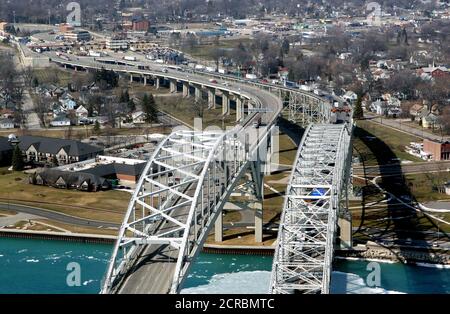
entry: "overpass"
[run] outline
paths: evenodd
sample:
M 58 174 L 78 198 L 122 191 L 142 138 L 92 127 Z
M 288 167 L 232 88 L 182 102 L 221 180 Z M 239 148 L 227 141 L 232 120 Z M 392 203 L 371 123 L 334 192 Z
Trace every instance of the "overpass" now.
M 262 242 L 263 175 L 270 170 L 270 159 L 277 118 L 284 107 L 289 107 L 289 118 L 305 125 L 312 124 L 306 135 L 316 133 L 316 123 L 325 128 L 322 134 L 335 133 L 343 134 L 344 126 L 350 136 L 347 124 L 337 126 L 330 124 L 332 105 L 313 93 L 281 86 L 248 81 L 224 75 L 201 72 L 186 72 L 154 64 L 147 67 L 96 62 L 89 58 L 78 58 L 74 60 L 66 60 L 52 56 L 52 62 L 78 70 L 105 69 L 128 75 L 132 81 L 137 79 L 146 85 L 151 81 L 158 88 L 165 83 L 173 94 L 181 90 L 185 98 L 193 94 L 197 100 L 207 97 L 209 107 L 216 107 L 216 96 L 221 97 L 222 114 L 230 114 L 230 99 L 235 100 L 237 126 L 228 131 L 176 130 L 160 144 L 147 164 L 129 204 L 102 287 L 102 293 L 178 293 L 189 269 L 200 250 L 214 224 L 216 241 L 222 241 L 222 210 L 232 191 L 249 176 L 251 179 L 248 183 L 252 192 L 255 212 L 255 241 Z M 328 261 L 322 269 L 322 278 L 327 278 L 330 268 L 332 240 L 327 242 Z M 349 149 L 350 142 L 344 141 L 327 155 L 338 158 L 341 151 Z M 326 236 L 333 240 L 335 235 L 334 229 L 326 230 Z M 261 118 L 262 127 L 254 128 L 252 124 Z M 289 268 L 277 268 L 276 273 L 289 272 Z M 349 170 L 343 166 L 333 173 L 338 173 Z M 280 233 L 281 241 L 285 240 L 283 228 Z M 335 206 L 327 209 L 337 215 Z M 335 218 L 329 220 L 330 225 L 337 223 Z M 327 131 L 325 125 L 333 128 Z M 280 289 L 271 290 L 276 294 Z M 317 151 L 318 156 L 325 152 Z

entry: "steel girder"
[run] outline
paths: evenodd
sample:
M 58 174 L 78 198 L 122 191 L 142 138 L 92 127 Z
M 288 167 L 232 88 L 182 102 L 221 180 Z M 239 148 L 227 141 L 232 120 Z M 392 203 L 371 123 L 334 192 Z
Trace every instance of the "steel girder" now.
M 351 130 L 351 125 L 343 124 L 339 125 L 331 124 L 309 124 L 301 143 L 296 158 L 296 162 L 290 178 L 281 219 L 273 265 L 270 292 L 275 293 L 328 293 L 335 236 L 337 224 L 337 218 L 341 205 L 341 200 L 345 192 L 348 161 L 351 156 L 350 150 Z
M 171 134 L 160 144 L 147 164 L 139 181 L 135 192 L 132 197 L 119 234 L 102 287 L 102 293 L 118 292 L 115 287 L 126 278 L 140 252 L 150 245 L 168 245 L 177 252 L 176 265 L 170 290 L 171 293 L 177 293 L 192 262 L 201 248 L 210 230 L 232 191 L 241 178 L 254 162 L 260 165 L 260 160 L 266 157 L 260 153 L 262 147 L 266 146 L 275 126 L 268 128 L 260 128 L 261 132 L 253 142 L 242 128 L 238 127 L 227 133 L 194 131 L 178 131 Z M 263 185 L 258 176 L 253 176 L 254 184 L 258 186 Z
M 288 111 L 288 118 L 291 122 L 295 123 L 299 123 L 304 126 L 306 126 L 311 123 L 330 123 L 331 105 L 324 100 L 317 97 L 312 96 L 303 92 L 295 91 L 282 91 Z

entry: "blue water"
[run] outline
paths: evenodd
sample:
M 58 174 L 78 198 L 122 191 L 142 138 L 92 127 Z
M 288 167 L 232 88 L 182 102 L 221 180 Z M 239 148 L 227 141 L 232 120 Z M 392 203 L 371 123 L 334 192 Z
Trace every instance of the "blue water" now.
M 0 293 L 98 293 L 112 247 L 108 245 L 55 241 L 0 238 Z M 266 293 L 269 282 L 272 258 L 267 256 L 243 256 L 212 254 L 200 254 L 185 283 L 182 291 L 186 293 L 224 292 L 233 293 Z M 341 293 L 384 293 L 388 291 L 408 293 L 450 293 L 450 269 L 441 269 L 397 264 L 381 263 L 381 289 L 371 290 L 364 287 L 364 280 L 369 272 L 366 270 L 367 262 L 363 261 L 337 261 L 335 264 L 332 283 L 334 292 Z M 72 262 L 79 263 L 81 270 L 81 286 L 72 287 L 67 285 L 66 280 L 71 271 L 66 270 L 67 265 Z

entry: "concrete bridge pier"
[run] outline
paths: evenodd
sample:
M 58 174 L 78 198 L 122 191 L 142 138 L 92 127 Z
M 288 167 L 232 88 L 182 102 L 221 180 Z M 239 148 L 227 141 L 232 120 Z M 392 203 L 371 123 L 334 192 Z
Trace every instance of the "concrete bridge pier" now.
M 133 74 L 130 74 L 130 82 L 131 84 L 134 80 Z
M 236 120 L 237 122 L 241 120 L 243 117 L 244 111 L 242 98 L 238 96 L 236 98 Z
M 175 80 L 170 80 L 170 93 L 176 93 L 177 91 L 177 81 Z
M 190 96 L 189 83 L 187 83 L 183 82 L 183 97 L 188 97 Z
M 195 101 L 201 101 L 202 99 L 202 91 L 201 86 L 196 86 L 194 87 L 195 89 Z
M 154 80 L 155 88 L 158 89 L 160 88 L 160 79 L 159 77 L 155 77 L 155 82 Z
M 147 76 L 144 75 L 143 78 L 143 83 L 145 87 L 147 84 Z
M 347 249 L 352 248 L 353 244 L 352 233 L 352 218 L 350 212 L 349 213 L 347 209 L 345 214 L 338 218 L 338 219 L 340 246 L 341 249 Z
M 230 113 L 230 103 L 229 94 L 225 93 L 227 92 L 222 92 L 222 114 L 225 115 L 229 115 Z
M 214 234 L 215 238 L 215 242 L 223 242 L 223 215 L 221 211 L 218 216 L 215 223 L 215 229 Z
M 215 92 L 216 91 L 212 89 L 208 89 L 208 109 L 212 109 L 210 108 L 216 109 Z

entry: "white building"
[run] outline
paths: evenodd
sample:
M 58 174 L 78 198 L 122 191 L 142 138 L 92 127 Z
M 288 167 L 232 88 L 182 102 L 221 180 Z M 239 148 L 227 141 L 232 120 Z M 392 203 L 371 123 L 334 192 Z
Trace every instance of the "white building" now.
M 15 127 L 13 120 L 9 119 L 5 118 L 7 119 L 0 119 L 0 129 L 11 129 Z
M 70 119 L 64 116 L 59 116 L 50 122 L 50 126 L 55 127 L 61 127 L 70 126 L 71 124 Z
M 115 37 L 108 37 L 106 41 L 106 48 L 112 50 L 124 50 L 128 49 L 129 45 L 129 43 L 127 39 Z
M 84 117 L 82 118 L 87 118 L 88 116 L 88 110 L 83 106 L 81 105 L 75 110 L 77 117 L 81 118 Z
M 137 111 L 133 113 L 132 114 L 132 120 L 134 124 L 142 124 L 146 122 L 146 114 L 142 111 Z

